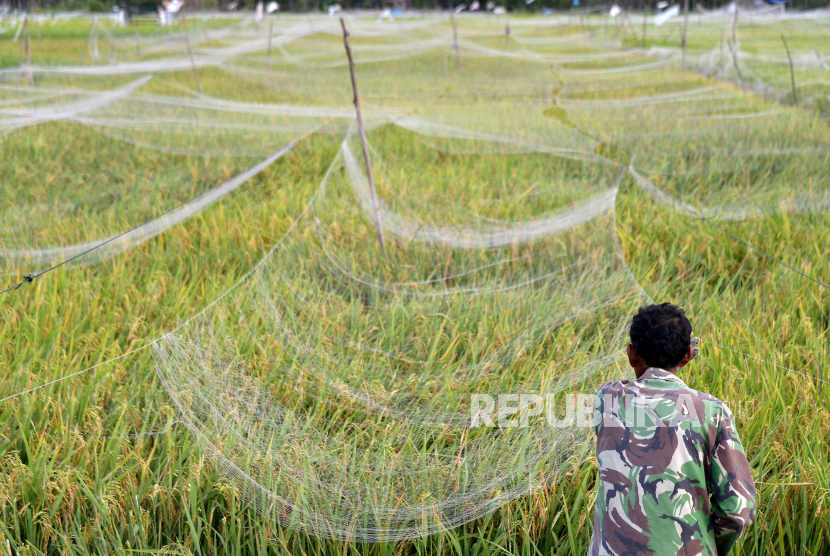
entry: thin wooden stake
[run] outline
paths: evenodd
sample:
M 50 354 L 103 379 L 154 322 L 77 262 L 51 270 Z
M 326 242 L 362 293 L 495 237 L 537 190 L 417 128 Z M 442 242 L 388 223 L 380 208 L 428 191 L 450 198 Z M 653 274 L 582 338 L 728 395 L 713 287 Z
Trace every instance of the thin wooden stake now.
M 739 9 L 736 4 L 732 28 L 733 34 L 732 42 L 730 48 L 734 66 L 740 82 L 741 88 L 744 89 L 744 81 L 738 65 L 738 48 L 739 50 L 738 41 L 737 29 Z
M 91 38 L 92 42 L 92 51 L 93 63 L 96 64 L 99 62 L 98 39 L 98 35 L 97 30 L 98 21 L 97 16 L 94 16 L 93 21 L 93 30 Z
M 720 51 L 719 62 L 719 76 L 723 76 L 724 72 L 724 31 L 721 29 Z
M 644 10 L 643 28 L 642 35 L 642 40 L 643 48 L 646 48 L 647 23 L 649 10 L 648 3 L 645 3 Z
M 628 17 L 628 13 L 626 13 L 626 20 L 630 29 L 632 33 L 632 39 L 636 46 L 637 39 L 636 35 L 636 31 L 634 28 L 630 18 Z
M 462 62 L 458 43 L 457 34 L 457 25 L 454 16 L 454 9 L 451 9 L 450 16 L 451 14 L 451 21 L 453 33 L 453 49 L 456 51 L 458 64 L 460 69 L 462 66 Z
M 186 41 L 188 52 L 191 62 L 194 74 L 197 87 L 200 95 L 202 95 L 202 90 L 197 69 L 193 55 L 190 41 L 186 19 L 185 11 L 182 9 L 182 20 L 186 37 Z
M 110 47 L 110 63 L 114 65 L 117 61 L 117 55 L 115 46 L 115 42 L 112 31 L 111 27 L 107 26 L 106 28 L 107 36 Z
M 623 46 L 625 45 L 627 38 L 626 34 L 625 21 L 624 17 L 626 12 L 624 11 L 618 16 L 619 20 L 618 24 L 622 29 L 622 42 Z
M 826 70 L 830 70 L 830 66 L 828 66 L 821 55 L 818 51 L 815 47 L 813 51 L 821 67 Z
M 505 42 L 506 46 L 509 46 L 510 32 L 509 22 L 505 22 Z
M 687 38 L 688 17 L 689 13 L 689 0 L 684 0 L 684 21 L 683 25 L 682 46 L 682 68 L 685 69 L 686 67 L 686 60 Z
M 27 78 L 30 85 L 33 85 L 32 67 L 31 60 L 30 34 L 30 30 L 28 20 L 28 16 L 26 16 L 26 37 L 25 41 L 26 47 Z
M 23 56 L 25 46 L 24 45 L 24 40 L 21 40 L 19 46 L 18 71 L 15 75 L 15 86 L 18 86 L 20 76 L 22 72 Z M 28 21 L 26 17 L 21 25 L 20 29 L 22 34 L 25 27 Z
M 791 76 L 792 91 L 793 95 L 793 102 L 796 107 L 798 104 L 796 89 L 796 85 L 795 81 L 794 72 L 793 62 L 791 56 L 785 36 L 781 33 L 781 38 L 785 47 L 787 53 L 789 64 Z
M 345 25 L 343 18 L 340 21 L 343 32 L 344 44 L 349 63 L 350 72 L 354 95 L 354 103 L 359 134 L 360 136 L 367 176 L 374 213 L 376 229 L 380 247 L 385 259 L 389 260 L 386 252 L 384 235 L 379 212 L 379 205 L 374 183 L 373 173 L 362 119 L 361 106 L 358 88 L 356 81 L 353 59 L 349 43 L 349 33 Z
M 732 41 L 729 41 L 729 46 L 731 55 L 733 62 L 739 81 L 741 88 L 744 89 L 744 83 L 742 75 L 740 71 L 737 59 L 737 55 L 736 50 Z
M 268 47 L 268 72 L 271 73 L 271 66 L 272 44 L 273 21 L 269 23 Z
M 140 57 L 140 34 L 138 25 L 136 25 L 135 41 L 136 45 L 136 58 Z

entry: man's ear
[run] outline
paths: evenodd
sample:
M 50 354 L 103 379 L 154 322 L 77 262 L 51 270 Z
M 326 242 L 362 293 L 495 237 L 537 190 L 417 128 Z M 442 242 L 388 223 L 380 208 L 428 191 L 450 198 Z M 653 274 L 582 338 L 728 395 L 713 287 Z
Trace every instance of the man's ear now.
M 632 343 L 628 343 L 626 351 L 629 363 L 632 368 L 636 368 L 638 363 L 639 357 L 637 353 L 636 348 Z
M 684 367 L 693 359 L 694 355 L 693 351 L 693 347 L 690 345 L 686 354 L 682 360 L 681 361 L 677 368 L 679 369 Z

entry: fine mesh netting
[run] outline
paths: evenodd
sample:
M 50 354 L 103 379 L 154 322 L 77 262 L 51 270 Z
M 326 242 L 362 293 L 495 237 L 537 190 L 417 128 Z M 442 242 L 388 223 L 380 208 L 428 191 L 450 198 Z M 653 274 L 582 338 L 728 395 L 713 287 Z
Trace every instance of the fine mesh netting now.
M 178 418 L 255 509 L 281 524 L 319 536 L 371 541 L 418 537 L 466 523 L 550 481 L 587 452 L 591 429 L 578 419 L 561 419 L 576 403 L 569 393 L 593 391 L 603 381 L 624 375 L 622 352 L 630 316 L 650 299 L 631 276 L 618 242 L 614 210 L 623 184 L 635 185 L 682 218 L 749 221 L 779 212 L 825 211 L 830 199 L 829 127 L 813 113 L 736 88 L 726 60 L 713 61 L 723 29 L 731 33 L 732 16 L 713 13 L 688 52 L 684 70 L 678 48 L 621 48 L 619 28 L 587 29 L 563 17 L 505 21 L 495 16 L 458 17 L 457 41 L 448 18 L 434 14 L 397 20 L 348 19 L 367 140 L 364 149 L 353 111 L 353 92 L 338 19 L 288 16 L 258 25 L 243 18 L 224 25 L 193 15 L 188 35 L 180 28 L 158 37 L 114 35 L 104 21 L 94 24 L 79 65 L 10 68 L 0 72 L 1 179 L 28 187 L 0 189 L 0 255 L 8 269 L 41 269 L 71 259 L 73 266 L 90 265 L 126 252 L 242 188 L 312 135 L 324 135 L 341 144 L 324 177 L 284 235 L 245 278 L 208 307 L 156 342 L 154 364 Z M 544 396 L 555 401 L 554 425 L 473 427 L 474 395 L 514 395 L 515 419 L 538 417 Z M 758 52 L 740 58 L 750 39 L 735 50 L 748 76 L 775 77 L 780 58 Z M 798 51 L 799 69 L 816 72 L 824 66 Z M 373 197 L 364 157 L 370 159 L 377 200 Z M 498 423 L 497 409 L 486 406 L 482 415 Z
M 379 128 L 370 135 L 380 191 L 380 220 L 386 234 L 388 261 L 378 247 L 365 173 L 356 159 L 361 144 L 352 130 L 307 210 L 257 270 L 218 304 L 157 344 L 156 359 L 163 382 L 187 424 L 256 508 L 286 525 L 320 535 L 371 541 L 419 536 L 469 521 L 524 493 L 557 473 L 584 448 L 589 429 L 575 427 L 470 430 L 471 393 L 560 395 L 580 387 L 590 388 L 616 369 L 619 342 L 631 313 L 644 299 L 617 249 L 612 206 L 614 194 L 625 168 L 540 154 L 500 155 L 448 155 L 420 145 L 399 128 Z M 407 158 L 442 158 L 440 166 L 409 166 Z M 546 185 L 536 194 L 522 190 L 534 180 Z

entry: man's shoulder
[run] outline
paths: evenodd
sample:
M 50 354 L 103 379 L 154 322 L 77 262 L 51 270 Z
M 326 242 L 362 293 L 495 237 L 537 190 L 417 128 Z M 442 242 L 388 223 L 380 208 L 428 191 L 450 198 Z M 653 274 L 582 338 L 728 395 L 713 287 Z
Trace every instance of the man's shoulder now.
M 732 415 L 726 403 L 720 399 L 708 393 L 697 390 L 687 386 L 681 389 L 700 399 L 709 410 L 710 414 L 725 417 Z
M 617 379 L 606 382 L 599 387 L 596 396 L 600 398 L 608 397 L 618 398 L 628 394 L 646 398 L 651 397 L 662 399 L 691 398 L 700 409 L 700 403 L 705 409 L 705 414 L 716 421 L 732 417 L 732 413 L 725 402 L 711 394 L 697 390 L 680 381 L 673 382 L 665 381 L 658 381 L 660 387 L 656 389 L 654 384 L 650 381 Z
M 631 382 L 628 380 L 621 380 L 612 380 L 605 383 L 600 386 L 597 392 L 598 397 L 607 394 L 622 393 L 625 389 L 626 385 Z

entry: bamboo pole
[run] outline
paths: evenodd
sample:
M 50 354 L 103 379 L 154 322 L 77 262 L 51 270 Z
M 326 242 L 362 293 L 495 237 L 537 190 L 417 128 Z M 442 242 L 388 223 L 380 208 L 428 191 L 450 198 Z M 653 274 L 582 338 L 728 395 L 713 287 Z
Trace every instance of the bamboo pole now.
M 684 0 L 684 21 L 683 25 L 682 46 L 682 68 L 686 70 L 686 60 L 687 38 L 687 33 L 689 10 L 689 0 Z
M 740 82 L 741 88 L 744 89 L 744 81 L 738 63 L 738 49 L 739 51 L 737 30 L 739 10 L 738 6 L 736 4 L 732 29 L 733 35 L 730 49 L 734 66 Z
M 197 87 L 200 95 L 202 94 L 202 89 L 200 83 L 198 72 L 193 55 L 190 41 L 186 19 L 186 15 L 184 9 L 182 9 L 182 20 L 186 37 L 186 41 L 188 52 L 191 62 Z
M 626 20 L 630 29 L 632 33 L 632 39 L 634 43 L 635 45 L 637 41 L 638 40 L 636 36 L 636 31 L 631 22 L 631 20 L 628 16 L 628 12 L 626 15 Z
M 112 28 L 108 25 L 106 26 L 107 38 L 109 43 L 110 49 L 110 63 L 114 65 L 117 61 L 117 55 L 115 43 L 115 40 L 113 36 Z
M 739 81 L 741 88 L 744 89 L 744 83 L 743 79 L 738 63 L 736 50 L 732 41 L 729 41 L 730 52 L 733 62 Z
M 828 66 L 821 55 L 818 51 L 818 50 L 814 48 L 813 51 L 821 67 L 826 70 L 830 70 L 830 66 Z
M 344 44 L 349 63 L 350 72 L 354 95 L 354 102 L 357 124 L 362 147 L 368 182 L 374 212 L 375 224 L 380 247 L 385 259 L 389 260 L 386 252 L 384 235 L 379 210 L 379 205 L 374 183 L 374 178 L 362 119 L 361 106 L 358 88 L 356 81 L 354 64 L 349 43 L 349 33 L 345 25 L 343 18 L 340 21 L 343 32 Z
M 22 70 L 24 47 L 25 49 L 24 42 L 25 39 L 21 39 L 19 46 L 18 71 L 15 75 L 15 86 L 17 86 L 19 82 L 20 75 L 22 74 L 23 68 Z M 20 28 L 22 34 L 28 21 L 27 15 L 23 23 Z
M 87 42 L 84 49 L 80 53 L 78 61 L 78 65 L 79 65 L 83 62 L 84 58 L 87 53 L 89 49 L 90 36 L 88 33 L 88 37 Z
M 622 33 L 622 43 L 624 47 L 627 39 L 627 35 L 625 25 L 625 16 L 626 12 L 622 11 L 618 17 L 618 26 L 621 27 Z
M 270 74 L 272 65 L 271 63 L 272 51 L 272 42 L 273 24 L 273 20 L 269 24 L 268 46 L 267 53 L 268 61 L 267 65 L 268 67 L 268 71 Z
M 28 20 L 28 16 L 26 16 L 26 36 L 25 40 L 26 52 L 27 76 L 27 79 L 30 85 L 33 85 L 33 80 L 31 58 L 30 33 L 30 29 Z
M 796 107 L 798 104 L 795 79 L 794 74 L 794 68 L 793 63 L 790 52 L 785 36 L 781 33 L 781 38 L 785 47 L 787 53 L 789 64 L 790 69 L 791 79 L 793 98 L 793 102 Z
M 451 9 L 450 16 L 451 14 L 451 22 L 453 34 L 453 49 L 456 51 L 458 64 L 460 69 L 462 67 L 462 63 L 460 51 L 458 43 L 457 32 L 457 25 L 456 21 L 454 17 L 454 9 Z

